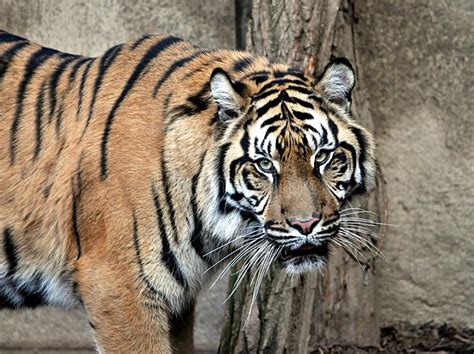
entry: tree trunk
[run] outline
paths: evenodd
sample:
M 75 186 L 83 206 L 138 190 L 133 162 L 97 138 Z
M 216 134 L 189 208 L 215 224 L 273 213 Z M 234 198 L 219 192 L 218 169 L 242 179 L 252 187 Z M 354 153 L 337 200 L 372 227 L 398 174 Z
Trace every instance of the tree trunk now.
M 314 273 L 292 279 L 275 264 L 263 282 L 257 300 L 248 319 L 253 288 L 250 275 L 246 278 L 236 293 L 228 301 L 225 324 L 221 335 L 220 353 L 264 352 L 279 353 L 306 353 L 321 350 L 349 348 L 364 350 L 374 349 L 379 346 L 379 326 L 377 322 L 374 273 L 375 259 L 364 250 L 360 250 L 366 259 L 362 258 L 357 261 L 354 256 L 340 249 L 335 249 L 323 274 Z M 373 124 L 359 75 L 353 26 L 355 19 L 353 0 L 254 0 L 252 5 L 249 0 L 237 1 L 238 27 L 243 32 L 238 35 L 238 42 L 244 49 L 269 58 L 273 61 L 286 63 L 296 67 L 304 67 L 307 74 L 319 75 L 331 57 L 344 56 L 351 61 L 359 77 L 359 82 L 354 91 L 353 104 L 354 115 L 365 126 L 372 130 Z M 379 188 L 384 183 L 379 183 L 378 191 L 369 198 L 353 204 L 377 211 L 380 215 L 384 213 L 382 193 Z M 235 282 L 235 277 L 230 278 L 230 290 Z

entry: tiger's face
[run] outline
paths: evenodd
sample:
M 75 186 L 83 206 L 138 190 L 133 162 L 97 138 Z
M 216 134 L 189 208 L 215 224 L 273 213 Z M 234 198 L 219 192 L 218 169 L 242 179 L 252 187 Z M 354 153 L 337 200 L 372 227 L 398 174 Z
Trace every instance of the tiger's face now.
M 262 252 L 261 256 L 277 259 L 288 271 L 298 273 L 322 265 L 328 258 L 328 247 L 338 233 L 340 208 L 351 194 L 370 190 L 374 183 L 374 146 L 371 136 L 350 117 L 350 93 L 354 84 L 354 74 L 348 62 L 339 60 L 330 64 L 320 80 L 315 84 L 301 76 L 288 73 L 276 79 L 269 79 L 245 100 L 241 87 L 236 87 L 222 71 L 215 72 L 211 81 L 211 90 L 218 104 L 220 118 L 229 125 L 223 140 L 228 143 L 225 162 L 227 171 L 224 196 L 226 207 L 239 211 L 255 229 L 248 233 L 248 242 L 254 244 L 255 252 Z

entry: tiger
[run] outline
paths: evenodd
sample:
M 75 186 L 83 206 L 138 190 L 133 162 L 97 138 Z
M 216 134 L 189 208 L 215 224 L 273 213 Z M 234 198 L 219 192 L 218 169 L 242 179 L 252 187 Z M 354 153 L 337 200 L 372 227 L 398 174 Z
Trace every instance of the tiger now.
M 173 35 L 149 35 L 115 46 L 95 58 L 59 52 L 2 30 L 0 34 L 0 273 L 0 307 L 14 309 L 51 305 L 68 307 L 82 306 L 87 314 L 98 352 L 193 353 L 194 304 L 201 288 L 211 280 L 229 259 L 242 261 L 247 268 L 259 269 L 260 263 L 275 264 L 290 273 L 301 274 L 321 267 L 328 261 L 329 248 L 338 243 L 341 208 L 350 196 L 369 193 L 374 188 L 376 171 L 374 136 L 350 114 L 355 72 L 348 59 L 334 58 L 319 76 L 239 50 L 201 49 Z

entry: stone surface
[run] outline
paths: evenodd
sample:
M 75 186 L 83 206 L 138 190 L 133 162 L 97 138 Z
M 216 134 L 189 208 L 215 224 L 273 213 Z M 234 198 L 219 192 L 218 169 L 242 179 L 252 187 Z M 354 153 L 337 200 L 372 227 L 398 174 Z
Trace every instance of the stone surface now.
M 474 4 L 471 0 L 453 1 L 406 0 L 402 1 L 370 0 L 356 2 L 358 54 L 362 69 L 361 78 L 369 92 L 371 112 L 376 124 L 379 159 L 386 180 L 389 205 L 389 222 L 398 226 L 389 228 L 385 238 L 384 252 L 389 262 L 378 266 L 378 310 L 382 325 L 404 321 L 414 324 L 423 324 L 430 321 L 474 328 L 474 220 L 472 216 L 474 211 L 474 119 L 471 105 L 474 97 L 473 42 Z
M 140 36 L 147 33 L 168 33 L 180 36 L 202 47 L 231 48 L 235 46 L 234 8 L 232 1 L 192 0 L 153 0 L 140 2 L 121 0 L 108 0 L 102 1 L 74 0 L 63 2 L 52 0 L 29 1 L 25 0 L 0 0 L 0 28 L 25 37 L 44 45 L 68 52 L 89 55 L 99 55 L 111 46 Z M 92 338 L 84 313 L 79 310 L 68 312 L 51 308 L 23 311 L 19 313 L 0 311 L 0 353 L 34 353 L 39 347 L 41 354 L 53 349 L 63 353 L 65 348 L 81 350 L 93 347 Z M 223 303 L 227 286 L 225 281 L 221 281 L 211 292 L 204 291 L 198 302 L 195 339 L 197 348 L 201 351 L 215 351 L 218 345 L 223 314 Z
M 92 336 L 87 320 L 81 310 L 71 310 L 67 311 L 62 309 L 45 307 L 34 310 L 22 311 L 18 312 L 5 310 L 0 312 L 0 353 L 9 349 L 29 348 L 40 349 L 56 349 L 67 348 L 77 350 L 89 350 L 93 348 Z
M 232 1 L 192 0 L 153 0 L 139 2 L 135 1 L 117 0 L 94 1 L 88 0 L 72 0 L 65 2 L 50 0 L 29 1 L 25 0 L 0 0 L 0 29 L 11 31 L 48 46 L 68 52 L 89 55 L 99 55 L 112 46 L 147 33 L 168 33 L 183 37 L 200 46 L 207 47 L 233 48 L 235 44 L 234 10 Z

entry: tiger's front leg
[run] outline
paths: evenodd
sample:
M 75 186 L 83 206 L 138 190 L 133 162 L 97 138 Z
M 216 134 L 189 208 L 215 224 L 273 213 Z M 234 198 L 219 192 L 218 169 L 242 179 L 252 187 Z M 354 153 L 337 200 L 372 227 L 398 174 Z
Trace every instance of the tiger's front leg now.
M 94 332 L 99 352 L 104 353 L 172 353 L 169 319 L 169 310 L 165 302 L 160 300 L 157 294 L 151 293 L 138 282 L 132 268 L 133 264 L 111 259 L 114 257 L 99 252 L 101 257 L 92 257 L 85 255 L 78 261 L 76 281 L 80 284 L 80 293 Z

